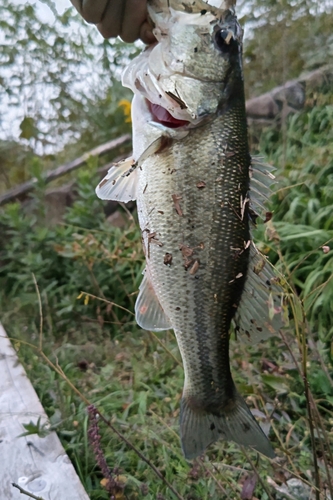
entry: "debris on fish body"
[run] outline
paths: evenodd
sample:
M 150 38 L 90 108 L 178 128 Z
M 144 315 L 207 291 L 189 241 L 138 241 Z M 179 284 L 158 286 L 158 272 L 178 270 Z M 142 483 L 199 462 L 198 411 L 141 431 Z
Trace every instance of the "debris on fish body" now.
M 133 133 L 133 157 L 113 166 L 96 191 L 100 198 L 125 202 L 136 199 L 146 261 L 146 268 L 136 304 L 136 320 L 141 327 L 148 330 L 159 331 L 171 328 L 175 331 L 184 366 L 185 380 L 181 408 L 180 428 L 182 447 L 186 458 L 191 459 L 203 453 L 207 446 L 220 438 L 253 448 L 269 457 L 275 457 L 271 445 L 236 388 L 231 376 L 229 358 L 229 339 L 231 325 L 248 342 L 257 342 L 277 333 L 282 326 L 281 315 L 282 290 L 268 262 L 257 250 L 251 240 L 250 229 L 251 222 L 269 194 L 272 175 L 269 167 L 253 162 L 249 155 L 242 66 L 242 32 L 230 1 L 214 0 L 209 3 L 198 0 L 149 0 L 148 4 L 149 14 L 154 24 L 157 41 L 131 62 L 123 74 L 123 84 L 135 93 L 132 109 Z

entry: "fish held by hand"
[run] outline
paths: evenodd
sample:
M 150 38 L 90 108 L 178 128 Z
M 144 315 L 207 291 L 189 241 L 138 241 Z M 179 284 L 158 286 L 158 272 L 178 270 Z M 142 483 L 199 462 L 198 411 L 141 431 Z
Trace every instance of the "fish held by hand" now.
M 273 176 L 270 168 L 252 159 L 249 154 L 242 65 L 242 32 L 230 2 L 182 1 L 150 0 L 148 6 L 157 41 L 131 62 L 124 72 L 123 83 L 135 93 L 132 109 L 133 135 L 133 158 L 113 166 L 96 190 L 99 197 L 126 202 L 136 199 L 146 261 L 146 267 L 135 309 L 137 322 L 142 328 L 158 331 L 170 328 L 174 330 L 183 361 L 185 378 L 181 409 L 180 428 L 182 447 L 186 458 L 191 459 L 203 453 L 207 446 L 221 438 L 251 447 L 270 458 L 275 456 L 269 441 L 235 387 L 230 371 L 229 340 L 231 325 L 250 344 L 277 334 L 283 325 L 280 313 L 283 305 L 283 289 L 266 259 L 258 251 L 252 241 L 250 228 L 269 195 Z

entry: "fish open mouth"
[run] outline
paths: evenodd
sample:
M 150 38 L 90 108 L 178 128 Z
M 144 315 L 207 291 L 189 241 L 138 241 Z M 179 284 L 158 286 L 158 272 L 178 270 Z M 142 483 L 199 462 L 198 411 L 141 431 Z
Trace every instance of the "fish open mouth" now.
M 166 127 L 171 128 L 177 128 L 185 126 L 191 122 L 185 120 L 181 120 L 176 118 L 172 116 L 168 110 L 161 106 L 153 103 L 146 99 L 150 113 L 151 113 L 153 121 L 157 122 Z

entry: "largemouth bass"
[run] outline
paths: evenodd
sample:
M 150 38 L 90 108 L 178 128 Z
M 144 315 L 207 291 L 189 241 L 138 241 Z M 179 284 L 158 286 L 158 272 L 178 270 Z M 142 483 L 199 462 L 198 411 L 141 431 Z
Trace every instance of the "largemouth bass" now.
M 249 342 L 256 342 L 277 332 L 281 326 L 280 311 L 281 290 L 268 264 L 251 241 L 250 226 L 268 193 L 271 174 L 268 168 L 252 162 L 249 154 L 242 65 L 242 33 L 231 2 L 219 0 L 209 4 L 199 0 L 148 0 L 149 14 L 155 26 L 156 42 L 130 63 L 123 75 L 123 84 L 131 88 L 135 94 L 132 107 L 133 135 L 133 157 L 113 166 L 97 188 L 99 198 L 123 201 L 136 200 L 146 262 L 146 267 L 135 309 L 137 322 L 142 328 L 155 331 L 172 328 L 175 333 L 184 365 L 185 379 L 181 407 L 180 428 L 182 447 L 186 458 L 191 459 L 201 454 L 207 446 L 220 438 L 253 448 L 270 457 L 275 456 L 271 445 L 236 388 L 231 375 L 229 359 L 229 340 L 231 324 Z

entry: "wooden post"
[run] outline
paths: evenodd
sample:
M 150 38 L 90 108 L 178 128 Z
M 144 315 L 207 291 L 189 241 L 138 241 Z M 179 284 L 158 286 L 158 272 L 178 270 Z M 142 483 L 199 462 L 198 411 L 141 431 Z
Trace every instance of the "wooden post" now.
M 0 323 L 0 498 L 4 500 L 22 500 L 29 497 L 22 495 L 18 489 L 11 485 L 15 483 L 28 492 L 45 500 L 90 500 L 79 479 L 55 432 L 52 432 L 44 438 L 34 435 L 17 437 L 25 431 L 23 425 L 32 421 L 36 423 L 40 416 L 42 422 L 47 421 L 47 417 L 35 391 L 32 386 L 3 328 Z

